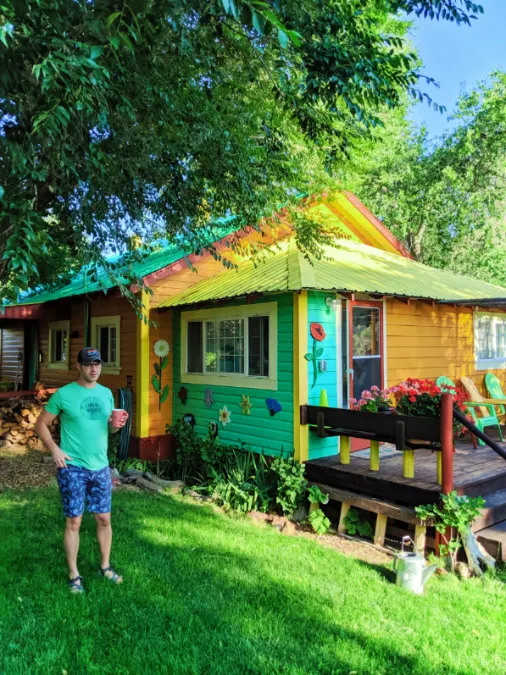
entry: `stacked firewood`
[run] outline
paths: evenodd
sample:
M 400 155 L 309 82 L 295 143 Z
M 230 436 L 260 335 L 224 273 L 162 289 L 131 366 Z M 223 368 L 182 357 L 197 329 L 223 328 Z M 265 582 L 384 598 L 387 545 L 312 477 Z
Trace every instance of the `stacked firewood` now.
M 6 446 L 17 445 L 28 445 L 35 448 L 38 444 L 38 438 L 35 433 L 34 426 L 45 402 L 47 401 L 48 393 L 43 386 L 39 387 L 34 396 L 19 398 L 14 397 L 0 401 L 0 437 Z M 57 417 L 49 427 L 54 439 L 58 440 L 59 434 L 59 421 Z

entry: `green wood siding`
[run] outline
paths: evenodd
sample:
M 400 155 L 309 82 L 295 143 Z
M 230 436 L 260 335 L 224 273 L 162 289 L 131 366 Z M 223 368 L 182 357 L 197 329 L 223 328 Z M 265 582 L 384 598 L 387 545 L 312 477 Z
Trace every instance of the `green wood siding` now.
M 210 420 L 218 422 L 219 411 L 225 404 L 231 413 L 231 422 L 225 427 L 219 422 L 218 439 L 227 444 L 240 445 L 245 444 L 257 452 L 263 451 L 270 455 L 293 453 L 293 422 L 295 413 L 293 407 L 293 303 L 292 294 L 282 294 L 261 298 L 252 304 L 277 301 L 277 371 L 277 390 L 267 390 L 253 389 L 243 387 L 208 385 L 203 377 L 203 384 L 182 383 L 188 391 L 188 398 L 184 405 L 180 402 L 177 393 L 182 385 L 180 368 L 181 358 L 181 315 L 179 310 L 174 310 L 174 373 L 173 420 L 179 419 L 184 413 L 192 413 L 196 420 L 196 432 L 206 436 Z M 268 397 L 276 399 L 281 403 L 282 411 L 271 416 L 265 402 Z M 242 394 L 250 396 L 252 407 L 249 415 L 243 415 L 240 406 Z M 211 408 L 207 408 L 204 402 L 204 393 L 207 388 L 212 389 L 214 402 Z M 244 303 L 232 300 L 227 307 L 244 305 Z
M 327 371 L 322 373 L 318 372 L 316 384 L 313 388 L 313 363 L 308 361 L 308 404 L 313 405 L 319 405 L 321 392 L 324 388 L 327 393 L 329 406 L 334 407 L 338 406 L 337 393 L 337 359 L 336 313 L 325 304 L 326 297 L 335 295 L 328 292 L 321 292 L 309 291 L 308 296 L 308 352 L 312 352 L 313 344 L 313 338 L 310 333 L 310 324 L 314 322 L 319 323 L 323 326 L 327 337 L 317 345 L 325 350 L 320 358 L 327 361 Z M 338 454 L 338 438 L 319 438 L 315 433 L 309 432 L 309 460 Z

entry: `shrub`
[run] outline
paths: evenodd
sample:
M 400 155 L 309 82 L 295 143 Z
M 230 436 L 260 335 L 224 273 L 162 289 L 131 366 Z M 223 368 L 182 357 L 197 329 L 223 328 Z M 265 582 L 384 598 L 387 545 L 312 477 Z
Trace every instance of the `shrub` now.
M 309 516 L 309 521 L 315 533 L 322 535 L 326 533 L 330 527 L 330 521 L 326 516 L 322 509 L 319 508 L 312 510 Z M 317 505 L 329 503 L 329 498 L 328 494 L 323 493 L 317 485 L 312 485 L 309 490 L 308 495 L 309 503 Z
M 274 459 L 271 464 L 271 469 L 277 477 L 276 494 L 276 502 L 280 508 L 283 515 L 292 516 L 295 511 L 303 502 L 307 488 L 307 482 L 304 475 L 305 467 L 293 458 L 285 459 L 281 456 Z
M 371 538 L 373 534 L 373 530 L 369 522 L 362 520 L 358 511 L 351 507 L 344 519 L 344 524 L 345 524 L 347 533 L 352 536 L 356 534 L 364 538 Z
M 483 508 L 485 501 L 482 497 L 470 497 L 465 495 L 459 496 L 455 490 L 446 495 L 441 494 L 441 504 L 428 505 L 415 507 L 416 516 L 428 525 L 433 525 L 440 534 L 444 542 L 440 547 L 441 555 L 450 559 L 451 569 L 455 569 L 458 553 L 462 546 L 462 539 L 467 533 L 473 521 Z

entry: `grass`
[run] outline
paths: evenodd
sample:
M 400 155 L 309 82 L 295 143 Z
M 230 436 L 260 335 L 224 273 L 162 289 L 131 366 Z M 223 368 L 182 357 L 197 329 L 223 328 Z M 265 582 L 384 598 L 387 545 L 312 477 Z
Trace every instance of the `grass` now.
M 68 594 L 61 544 L 63 518 L 56 488 L 0 493 L 0 674 L 24 673 L 186 673 L 324 673 L 456 675 L 506 673 L 506 647 L 503 639 L 506 610 L 506 588 L 500 578 L 462 581 L 452 578 L 431 578 L 422 597 L 414 596 L 394 586 L 392 571 L 348 558 L 303 537 L 289 537 L 240 519 L 228 517 L 205 505 L 174 498 L 123 492 L 114 495 L 114 538 L 113 561 L 126 580 L 123 586 L 113 586 L 98 576 L 93 520 L 88 515 L 82 527 L 80 569 L 89 590 L 85 597 Z

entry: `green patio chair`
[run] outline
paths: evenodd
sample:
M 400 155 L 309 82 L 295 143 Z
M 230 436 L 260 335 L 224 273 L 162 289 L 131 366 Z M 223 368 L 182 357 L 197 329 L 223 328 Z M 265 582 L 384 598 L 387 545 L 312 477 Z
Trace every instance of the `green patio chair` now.
M 503 436 L 501 427 L 495 409 L 495 405 L 484 401 L 473 383 L 469 379 L 464 377 L 461 382 L 468 395 L 471 399 L 481 398 L 483 400 L 470 400 L 463 403 L 468 409 L 473 419 L 475 426 L 484 433 L 484 429 L 489 426 L 497 426 L 501 441 L 503 441 Z M 447 387 L 457 388 L 455 383 L 448 377 L 442 376 L 436 379 L 436 385 L 440 387 L 444 392 Z M 483 446 L 486 444 L 479 438 L 478 443 Z M 475 438 L 472 434 L 473 444 L 475 444 Z M 479 417 L 477 412 L 482 413 Z M 470 391 L 470 388 L 475 390 Z
M 485 385 L 489 395 L 491 399 L 502 399 L 502 401 L 506 401 L 506 394 L 503 392 L 500 381 L 496 375 L 492 372 L 488 372 L 485 376 Z M 497 406 L 499 410 L 499 414 L 503 415 L 506 414 L 506 410 L 505 405 L 502 404 Z
M 483 432 L 486 427 L 493 426 L 497 426 L 499 434 L 500 440 L 504 441 L 502 431 L 496 410 L 496 405 L 487 400 L 481 395 L 473 381 L 469 378 L 465 377 L 461 377 L 461 383 L 467 394 L 470 400 L 466 401 L 465 404 L 468 408 L 473 418 L 475 425 Z M 486 444 L 478 438 L 480 445 Z M 479 412 L 481 413 L 481 418 L 476 414 Z

